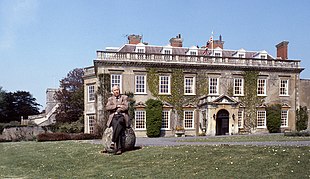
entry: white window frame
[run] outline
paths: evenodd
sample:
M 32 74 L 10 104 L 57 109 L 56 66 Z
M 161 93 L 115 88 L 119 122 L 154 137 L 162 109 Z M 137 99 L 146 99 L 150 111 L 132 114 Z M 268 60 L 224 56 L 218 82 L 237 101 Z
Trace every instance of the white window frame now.
M 91 84 L 93 85 L 87 85 L 87 96 L 88 102 L 94 102 L 95 100 L 95 85 Z
M 211 77 L 209 79 L 209 95 L 219 95 L 219 78 Z M 213 80 L 217 81 L 216 82 L 216 86 L 215 87 L 214 82 Z M 215 92 L 212 91 L 214 91 L 215 89 Z M 211 82 L 212 80 L 212 84 Z M 211 89 L 212 86 L 212 90 Z
M 196 80 L 195 76 L 184 76 L 184 95 L 195 95 L 196 93 L 195 88 L 196 90 Z M 187 78 L 188 79 L 191 78 L 192 80 L 192 84 L 189 84 L 188 86 L 187 82 Z M 189 90 L 192 92 L 187 92 L 187 90 Z
M 170 110 L 163 110 L 162 113 L 162 124 L 161 129 L 164 130 L 170 130 Z M 164 122 L 165 123 L 168 125 L 165 127 L 163 127 Z M 167 119 L 164 119 L 164 117 L 167 117 Z
M 95 121 L 96 123 L 95 119 L 95 115 L 93 114 L 89 115 L 87 115 L 87 119 L 88 125 L 87 124 L 88 133 L 92 134 L 93 132 L 94 134 Z
M 184 118 L 183 116 L 184 125 L 184 129 L 194 129 L 194 121 L 195 117 L 194 110 L 184 110 L 183 114 Z M 191 119 L 187 118 L 189 119 L 185 118 L 187 117 L 186 113 L 192 113 L 192 117 Z M 188 128 L 187 123 L 191 125 L 191 127 L 189 127 Z
M 239 53 L 238 56 L 238 58 L 245 58 L 245 54 L 243 53 Z
M 163 59 L 166 60 L 172 60 L 172 48 L 171 48 L 167 47 L 169 48 L 164 48 L 162 49 Z
M 234 78 L 234 85 L 233 92 L 234 96 L 243 96 L 244 94 L 244 89 L 243 91 L 244 87 L 244 79 L 242 78 Z M 237 84 L 241 84 L 239 86 L 235 85 Z M 239 91 L 238 95 L 236 92 L 238 91 Z M 242 80 L 238 82 L 237 80 Z M 238 90 L 237 89 L 238 87 Z
M 135 94 L 146 94 L 146 75 L 135 75 Z M 142 80 L 138 78 L 143 78 L 143 80 Z
M 281 112 L 281 127 L 288 127 L 288 117 L 289 111 L 287 110 L 282 109 Z
M 120 89 L 120 94 L 122 91 L 122 74 L 111 74 L 110 79 L 111 77 L 110 81 L 111 87 L 111 91 L 112 93 L 112 89 L 114 85 L 118 85 Z M 116 79 L 112 79 L 117 76 L 118 76 L 119 76 L 119 79 L 116 80 L 119 80 L 119 83 L 115 82 Z
M 144 56 L 145 52 L 145 47 L 143 46 L 138 47 L 136 49 L 136 53 L 139 53 L 137 55 L 137 59 L 145 59 L 145 54 Z
M 196 56 L 197 56 L 197 51 L 191 50 L 189 51 L 189 55 Z
M 289 96 L 289 92 L 288 89 L 289 91 L 288 85 L 289 87 L 289 80 L 287 79 L 280 79 L 279 90 L 279 96 Z M 281 85 L 284 84 L 284 86 Z M 286 83 L 281 83 L 284 82 Z
M 243 128 L 244 120 L 244 111 L 243 110 L 239 110 L 238 113 L 238 128 Z
M 136 110 L 135 113 L 135 130 L 145 130 L 146 128 L 146 111 L 142 110 Z M 138 124 L 142 126 L 143 127 L 138 126 Z
M 137 47 L 136 49 L 136 53 L 145 53 L 145 48 L 143 46 L 142 48 L 140 47 L 141 48 Z
M 216 57 L 222 57 L 223 53 L 222 55 L 223 50 L 219 47 L 218 47 L 214 49 L 213 50 L 213 56 Z
M 258 79 L 257 82 L 257 96 L 266 96 L 267 94 L 266 95 L 267 88 L 266 90 L 267 86 L 267 79 Z M 260 91 L 262 90 L 258 89 L 261 87 L 263 88 L 262 92 L 264 93 L 260 94 Z M 260 84 L 260 81 L 264 81 L 263 86 L 260 86 L 261 82 Z
M 257 110 L 257 128 L 266 128 L 266 110 Z M 258 125 L 261 123 L 263 125 Z
M 171 76 L 169 75 L 160 75 L 159 78 L 159 94 L 164 95 L 170 95 L 171 93 Z M 166 84 L 162 84 L 163 80 L 164 79 L 161 79 L 165 77 L 167 77 L 167 79 L 168 83 Z M 162 89 L 162 87 L 166 86 L 167 84 L 167 90 L 168 90 L 167 92 L 163 92 Z

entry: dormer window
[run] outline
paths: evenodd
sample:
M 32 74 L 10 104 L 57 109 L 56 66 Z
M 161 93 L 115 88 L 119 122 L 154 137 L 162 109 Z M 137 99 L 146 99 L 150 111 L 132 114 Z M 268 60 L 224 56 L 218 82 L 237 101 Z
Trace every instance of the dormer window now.
M 170 46 L 166 46 L 168 47 L 164 47 L 162 50 L 163 58 L 166 60 L 171 60 L 172 58 L 171 53 L 172 55 L 172 47 Z
M 262 51 L 260 52 L 259 53 L 258 58 L 263 59 L 267 59 L 267 52 L 266 51 Z
M 171 50 L 164 50 L 164 54 L 168 55 L 171 54 Z
M 219 57 L 221 57 L 221 53 L 216 52 L 215 51 L 214 56 Z
M 145 53 L 145 49 L 141 48 L 138 48 L 137 51 L 137 53 Z
M 196 56 L 197 54 L 197 52 L 195 51 L 190 51 L 190 55 L 192 55 Z
M 214 56 L 217 57 L 222 57 L 222 49 L 219 47 L 218 47 L 214 49 Z
M 193 56 L 197 56 L 198 52 L 198 50 L 197 46 L 192 46 L 192 48 L 191 46 L 186 54 L 189 55 Z
M 261 55 L 260 58 L 263 59 L 267 59 L 267 56 L 265 55 Z
M 140 53 L 142 54 L 137 54 L 137 58 L 140 59 L 144 59 L 144 55 L 141 55 L 145 53 L 145 45 L 142 43 L 138 43 L 140 44 L 137 44 L 135 51 L 136 53 Z
M 246 51 L 242 48 L 240 49 L 233 54 L 233 57 L 241 58 L 245 58 L 245 53 Z

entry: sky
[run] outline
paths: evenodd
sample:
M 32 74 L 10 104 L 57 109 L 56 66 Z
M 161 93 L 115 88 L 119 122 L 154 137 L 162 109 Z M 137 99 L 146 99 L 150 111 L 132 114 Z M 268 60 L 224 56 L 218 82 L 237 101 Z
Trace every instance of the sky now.
M 310 0 L 304 0 L 293 1 L 289 0 L 216 0 L 199 0 L 192 1 L 186 0 L 110 0 L 0 0 L 0 87 L 7 92 L 13 92 L 20 90 L 29 92 L 36 98 L 38 103 L 42 105 L 41 109 L 45 109 L 45 94 L 47 88 L 58 88 L 60 80 L 64 78 L 72 69 L 92 66 L 98 50 L 103 50 L 107 47 L 119 47 L 127 42 L 127 35 L 134 34 L 143 35 L 143 41 L 153 45 L 168 45 L 171 38 L 181 33 L 183 40 L 183 46 L 188 47 L 195 45 L 204 46 L 213 32 L 216 40 L 220 34 L 225 42 L 224 49 L 237 50 L 243 48 L 250 51 L 259 51 L 266 50 L 271 56 L 276 56 L 276 49 L 275 45 L 284 40 L 289 41 L 288 53 L 289 59 L 301 60 L 301 66 L 306 69 L 301 73 L 301 79 L 310 79 Z

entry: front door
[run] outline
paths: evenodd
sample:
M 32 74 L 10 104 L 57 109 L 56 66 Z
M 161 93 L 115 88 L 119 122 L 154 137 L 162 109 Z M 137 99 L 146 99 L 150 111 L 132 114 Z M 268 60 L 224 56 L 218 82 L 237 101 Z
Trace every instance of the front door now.
M 226 110 L 223 109 L 221 110 L 217 113 L 216 120 L 216 135 L 225 135 L 229 134 L 229 112 Z

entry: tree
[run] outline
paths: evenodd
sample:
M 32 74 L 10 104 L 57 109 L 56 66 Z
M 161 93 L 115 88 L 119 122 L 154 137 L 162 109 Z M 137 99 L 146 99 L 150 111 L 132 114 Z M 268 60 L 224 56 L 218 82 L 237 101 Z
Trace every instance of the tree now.
M 84 116 L 83 115 L 84 99 L 83 78 L 82 78 L 84 73 L 82 68 L 76 68 L 68 73 L 66 77 L 61 80 L 60 81 L 60 89 L 56 94 L 56 98 L 59 102 L 60 104 L 58 108 L 57 107 L 56 121 L 64 123 L 65 122 L 71 122 L 78 121 L 80 117 Z
M 5 108 L 6 104 L 5 97 L 6 93 L 3 89 L 2 91 L 2 87 L 0 87 L 0 122 L 4 121 L 5 117 L 6 117 L 5 114 Z
M 0 115 L 1 122 L 20 121 L 22 115 L 25 120 L 30 115 L 40 114 L 39 113 L 39 108 L 37 108 L 41 105 L 37 103 L 35 98 L 29 93 L 31 92 L 23 91 L 18 91 L 13 93 L 11 92 L 7 93 L 3 93 L 3 90 L 0 95 L 1 117 Z

